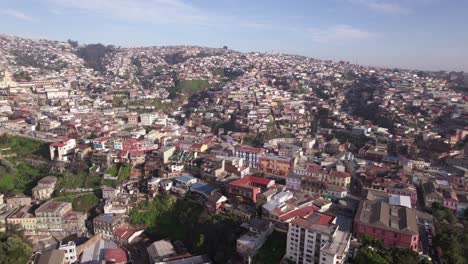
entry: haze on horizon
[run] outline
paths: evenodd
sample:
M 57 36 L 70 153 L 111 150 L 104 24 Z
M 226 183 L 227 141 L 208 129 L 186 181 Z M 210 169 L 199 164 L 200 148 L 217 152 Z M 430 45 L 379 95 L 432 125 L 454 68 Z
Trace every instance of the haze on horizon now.
M 192 1 L 182 0 L 35 0 L 13 1 L 0 0 L 0 33 L 24 37 L 65 40 L 72 39 L 85 43 L 103 43 L 127 46 L 178 45 L 197 45 L 211 47 L 221 47 L 225 45 L 232 49 L 243 51 L 278 52 L 303 55 L 321 59 L 344 60 L 365 65 L 427 70 L 468 70 L 468 32 L 465 27 L 468 23 L 468 2 L 453 0 L 332 0 L 320 1 L 292 0 L 287 2 L 279 0 L 239 1 L 221 0 Z

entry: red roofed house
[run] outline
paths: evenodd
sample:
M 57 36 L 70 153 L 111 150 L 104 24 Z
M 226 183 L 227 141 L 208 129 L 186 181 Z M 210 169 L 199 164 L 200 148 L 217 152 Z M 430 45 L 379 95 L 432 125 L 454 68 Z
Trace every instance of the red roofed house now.
M 257 199 L 257 195 L 263 190 L 265 190 L 272 186 L 275 183 L 274 180 L 263 178 L 251 176 L 247 176 L 231 182 L 226 186 L 226 192 L 230 198 L 235 199 L 242 201 L 250 201 L 256 203 Z
M 114 230 L 113 234 L 114 236 L 114 240 L 123 243 L 130 243 L 137 237 L 142 234 L 144 230 L 142 229 L 132 228 L 127 225 L 121 225 L 121 226 Z
M 127 263 L 128 260 L 126 251 L 121 248 L 122 247 L 118 247 L 116 248 L 112 248 L 106 249 L 105 258 L 105 263 L 108 264 L 123 264 Z
M 50 145 L 50 156 L 51 160 L 68 161 L 70 160 L 70 156 L 74 151 L 76 147 L 76 140 L 65 137 L 60 137 L 59 140 L 51 144 Z
M 417 252 L 418 251 L 419 235 L 416 212 L 412 209 L 401 206 L 391 205 L 383 201 L 361 201 L 354 220 L 354 235 L 358 237 L 363 234 L 366 234 L 375 239 L 383 241 L 384 244 L 388 246 L 393 246 L 410 249 Z
M 350 186 L 351 180 L 351 176 L 349 173 L 342 171 L 337 171 L 333 170 L 329 175 L 327 178 L 328 178 L 328 182 L 329 182 L 334 185 L 341 186 L 347 188 Z

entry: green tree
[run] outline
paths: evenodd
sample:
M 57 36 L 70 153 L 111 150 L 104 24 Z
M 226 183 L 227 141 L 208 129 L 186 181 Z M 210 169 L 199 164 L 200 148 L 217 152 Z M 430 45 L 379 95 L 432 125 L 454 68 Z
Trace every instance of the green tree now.
M 418 263 L 423 264 L 432 264 L 432 262 L 426 257 L 425 257 Z
M 391 251 L 392 263 L 406 264 L 410 264 L 417 263 L 418 261 L 418 254 L 412 250 L 408 249 L 394 248 Z
M 354 263 L 359 264 L 390 264 L 389 260 L 384 256 L 381 255 L 376 249 L 372 248 L 369 246 L 364 246 L 366 247 L 362 247 L 358 250 L 354 259 Z
M 31 257 L 33 252 L 31 246 L 20 237 L 0 233 L 1 238 L 0 241 L 0 264 L 23 264 L 28 263 Z

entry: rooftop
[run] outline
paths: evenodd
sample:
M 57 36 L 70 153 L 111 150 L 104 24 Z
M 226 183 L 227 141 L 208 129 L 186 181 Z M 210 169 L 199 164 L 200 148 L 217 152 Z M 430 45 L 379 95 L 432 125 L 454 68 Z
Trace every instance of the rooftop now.
M 355 222 L 367 225 L 408 234 L 418 234 L 418 230 L 416 220 L 416 215 L 415 211 L 409 208 L 389 204 L 382 201 L 362 201 L 359 206 L 358 210 L 355 217 Z

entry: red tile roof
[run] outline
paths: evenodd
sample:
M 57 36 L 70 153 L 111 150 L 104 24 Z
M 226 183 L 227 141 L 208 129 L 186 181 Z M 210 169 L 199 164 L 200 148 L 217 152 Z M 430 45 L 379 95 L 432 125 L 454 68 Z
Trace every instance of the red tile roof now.
M 306 206 L 299 209 L 293 210 L 279 217 L 280 220 L 285 221 L 298 217 L 304 217 L 313 213 L 316 211 L 318 211 L 318 208 L 314 206 Z
M 250 187 L 251 183 L 252 183 L 265 186 L 265 187 L 270 184 L 273 180 L 265 178 L 263 178 L 252 176 L 246 176 L 242 178 L 241 178 L 230 183 L 232 185 L 248 187 Z
M 331 177 L 346 178 L 351 177 L 351 175 L 349 173 L 345 172 L 332 171 L 331 173 Z
M 306 169 L 307 172 L 311 172 L 311 173 L 320 171 L 321 169 L 321 167 L 317 165 L 313 165 L 313 166 L 308 165 Z
M 114 231 L 114 235 L 119 237 L 122 239 L 127 240 L 134 234 L 141 230 L 134 228 L 130 228 L 130 227 L 126 225 L 122 225 Z
M 257 148 L 249 146 L 236 146 L 235 149 L 239 151 L 245 152 L 256 153 L 264 153 L 265 151 L 265 150 L 261 148 Z
M 128 260 L 126 252 L 120 247 L 116 247 L 118 248 L 111 248 L 106 250 L 105 259 L 106 262 L 115 263 L 126 263 Z

